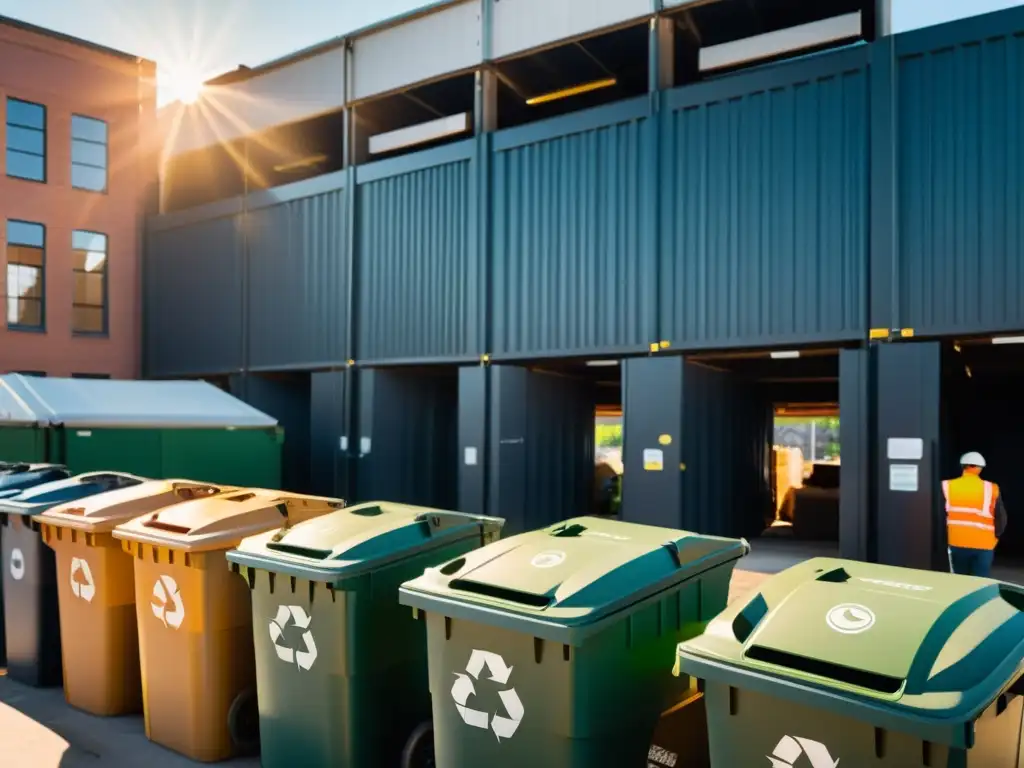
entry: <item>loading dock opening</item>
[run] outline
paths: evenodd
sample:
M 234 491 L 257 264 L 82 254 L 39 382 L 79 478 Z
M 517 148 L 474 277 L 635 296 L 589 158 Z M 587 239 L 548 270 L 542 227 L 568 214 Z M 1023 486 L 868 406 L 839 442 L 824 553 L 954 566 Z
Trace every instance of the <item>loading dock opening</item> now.
M 1009 336 L 995 339 L 990 338 L 943 342 L 942 347 L 942 387 L 940 401 L 939 480 L 960 475 L 959 458 L 968 451 L 980 451 L 987 463 L 982 477 L 999 484 L 1008 514 L 1008 526 L 996 550 L 996 566 L 1001 570 L 1024 571 L 1024 505 L 1024 474 L 1020 470 L 1021 447 L 1024 443 L 1024 399 L 1019 395 L 1024 387 L 1024 338 Z M 939 487 L 934 490 L 937 519 L 943 519 L 943 499 Z

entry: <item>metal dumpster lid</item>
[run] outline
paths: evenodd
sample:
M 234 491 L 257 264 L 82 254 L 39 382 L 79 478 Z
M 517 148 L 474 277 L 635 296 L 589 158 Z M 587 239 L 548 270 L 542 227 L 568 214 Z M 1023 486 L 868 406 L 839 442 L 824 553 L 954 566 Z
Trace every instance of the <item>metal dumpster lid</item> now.
M 237 548 L 227 554 L 228 560 L 236 564 L 309 579 L 333 581 L 354 576 L 387 563 L 395 562 L 434 548 L 447 545 L 458 539 L 481 536 L 484 528 L 499 529 L 504 521 L 494 518 L 417 506 L 375 501 L 344 508 L 291 527 L 246 538 Z
M 865 703 L 873 713 L 916 722 L 920 736 L 956 746 L 967 746 L 964 728 L 1024 672 L 1024 589 L 992 580 L 817 557 L 768 579 L 751 599 L 735 603 L 711 623 L 703 636 L 679 645 L 679 672 L 715 680 L 723 675 L 739 687 L 759 679 L 776 681 L 775 692 L 781 695 L 821 692 L 821 706 L 842 708 L 853 702 Z
M 31 515 L 39 514 L 56 505 L 121 488 L 135 486 L 148 481 L 146 478 L 122 472 L 91 472 L 36 485 L 0 499 L 0 514 Z
M 120 524 L 113 531 L 115 538 L 190 552 L 232 548 L 247 536 L 293 524 L 329 512 L 345 502 L 339 500 L 258 488 L 233 489 L 217 495 L 182 502 Z
M 682 531 L 582 516 L 544 529 L 515 536 L 468 554 L 402 586 L 401 603 L 448 614 L 459 604 L 470 605 L 478 621 L 488 616 L 492 621 L 544 638 L 542 626 L 569 629 L 587 627 L 718 565 L 740 559 L 748 549 L 745 541 L 698 535 Z
M 35 522 L 91 532 L 109 531 L 122 522 L 157 511 L 175 504 L 237 490 L 237 488 L 187 480 L 173 479 L 169 480 L 152 480 L 60 504 L 33 518 Z

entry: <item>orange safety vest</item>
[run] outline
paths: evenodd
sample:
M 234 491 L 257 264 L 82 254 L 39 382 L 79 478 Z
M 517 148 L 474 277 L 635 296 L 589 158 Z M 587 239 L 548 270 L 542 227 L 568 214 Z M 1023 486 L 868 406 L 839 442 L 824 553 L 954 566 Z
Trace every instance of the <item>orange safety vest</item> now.
M 999 492 L 998 485 L 982 479 L 976 475 L 966 473 L 959 478 L 943 481 L 942 486 L 946 509 L 948 542 L 948 546 L 986 550 L 993 550 L 998 542 L 995 531 L 995 510 Z

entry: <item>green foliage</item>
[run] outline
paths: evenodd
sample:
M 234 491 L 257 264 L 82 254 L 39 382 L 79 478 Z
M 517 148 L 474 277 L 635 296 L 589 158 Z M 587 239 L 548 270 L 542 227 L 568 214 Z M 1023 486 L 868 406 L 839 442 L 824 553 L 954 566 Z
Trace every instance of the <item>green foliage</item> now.
M 623 444 L 623 429 L 621 424 L 598 424 L 596 427 L 596 443 L 598 447 L 607 448 L 621 448 Z

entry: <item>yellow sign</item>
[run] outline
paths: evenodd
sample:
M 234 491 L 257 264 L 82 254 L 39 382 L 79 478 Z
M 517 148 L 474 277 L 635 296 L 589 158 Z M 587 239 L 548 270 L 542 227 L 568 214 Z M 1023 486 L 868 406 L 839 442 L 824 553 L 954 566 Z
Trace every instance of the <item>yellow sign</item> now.
M 659 436 L 658 441 L 660 445 L 665 446 L 671 445 L 672 441 L 672 436 L 668 434 L 663 434 Z
M 663 471 L 664 467 L 664 458 L 663 451 L 659 449 L 644 449 L 643 456 L 643 465 L 645 471 Z

